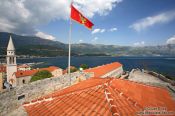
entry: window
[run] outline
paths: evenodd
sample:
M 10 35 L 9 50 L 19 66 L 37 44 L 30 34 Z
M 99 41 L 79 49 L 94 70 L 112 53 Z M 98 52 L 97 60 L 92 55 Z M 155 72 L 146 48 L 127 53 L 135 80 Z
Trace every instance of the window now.
M 24 99 L 25 97 L 25 95 L 20 95 L 19 97 L 18 95 L 18 100 Z
M 12 64 L 14 64 L 14 57 L 12 57 Z
M 22 80 L 23 84 L 25 84 L 25 80 L 24 79 Z
M 12 60 L 10 56 L 9 58 L 9 64 L 13 63 L 12 62 Z

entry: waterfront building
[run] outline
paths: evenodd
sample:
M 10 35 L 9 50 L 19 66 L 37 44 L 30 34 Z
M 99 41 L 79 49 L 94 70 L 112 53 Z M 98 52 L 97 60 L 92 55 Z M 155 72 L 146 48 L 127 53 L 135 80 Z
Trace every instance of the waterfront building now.
M 51 66 L 47 68 L 34 69 L 32 70 L 24 70 L 26 71 L 20 70 L 14 73 L 13 78 L 17 79 L 16 80 L 16 86 L 20 86 L 21 85 L 30 83 L 30 81 L 33 75 L 35 75 L 37 72 L 45 70 L 50 72 L 52 75 L 52 77 L 58 77 L 62 75 L 63 73 L 62 69 L 58 67 L 52 66 Z
M 25 64 L 20 64 L 22 65 L 17 66 L 17 70 L 20 71 L 32 70 L 31 69 L 31 67 L 29 65 Z
M 98 77 L 102 78 L 111 77 L 119 78 L 123 73 L 123 65 L 121 63 L 117 62 L 113 62 L 113 63 L 103 65 L 92 68 L 90 68 L 83 71 L 85 72 L 89 72 L 94 73 L 94 77 Z

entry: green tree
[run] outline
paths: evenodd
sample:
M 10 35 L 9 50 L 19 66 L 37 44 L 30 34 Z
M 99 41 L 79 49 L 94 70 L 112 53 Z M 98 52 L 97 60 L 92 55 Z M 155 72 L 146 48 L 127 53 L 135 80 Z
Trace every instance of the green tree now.
M 77 71 L 78 69 L 75 67 L 71 68 L 70 69 L 71 74 L 72 73 Z
M 43 79 L 52 77 L 52 75 L 49 71 L 45 70 L 41 70 L 43 71 L 39 71 L 34 75 L 33 75 L 30 81 L 31 82 Z
M 86 64 L 82 64 L 81 63 L 80 68 L 83 68 L 83 70 L 88 68 L 88 65 Z

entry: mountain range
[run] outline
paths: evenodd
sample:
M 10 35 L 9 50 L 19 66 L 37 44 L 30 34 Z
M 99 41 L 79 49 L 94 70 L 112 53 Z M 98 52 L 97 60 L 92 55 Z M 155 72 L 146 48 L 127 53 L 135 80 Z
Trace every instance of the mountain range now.
M 57 41 L 50 40 L 34 36 L 26 36 L 18 35 L 11 33 L 4 32 L 0 32 L 0 55 L 5 55 L 6 53 L 6 49 L 10 35 L 12 36 L 16 50 L 17 55 L 25 55 L 34 56 L 47 57 L 66 56 L 68 53 L 68 45 L 64 43 Z M 105 55 L 114 56 L 175 56 L 175 45 L 168 45 L 148 46 L 139 47 L 127 46 L 111 45 L 93 44 L 82 43 L 78 44 L 72 44 L 72 55 L 79 55 L 98 56 L 107 56 Z

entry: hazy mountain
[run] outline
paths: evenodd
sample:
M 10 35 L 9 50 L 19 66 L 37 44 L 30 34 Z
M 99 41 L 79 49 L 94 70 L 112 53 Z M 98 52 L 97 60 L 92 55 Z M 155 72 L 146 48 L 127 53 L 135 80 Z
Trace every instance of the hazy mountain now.
M 0 32 L 0 54 L 6 54 L 6 48 L 8 44 L 10 34 L 12 36 L 13 40 L 16 50 L 17 55 L 26 55 L 43 56 L 55 56 L 66 55 L 68 54 L 66 49 L 66 44 L 57 41 L 53 41 L 32 36 L 22 36 L 14 34 L 12 34 L 4 32 Z
M 83 43 L 79 44 L 72 44 L 72 50 L 74 55 L 78 54 L 79 55 L 104 55 L 123 56 L 175 56 L 175 45 L 167 45 L 153 46 L 137 47 L 127 46 L 109 45 L 95 44 L 97 45 L 92 44 Z M 68 49 L 68 45 L 57 41 L 55 41 L 44 39 L 38 37 L 30 36 L 23 36 L 12 34 L 11 33 L 15 46 L 17 50 L 17 55 L 26 55 L 45 56 L 54 56 L 67 55 Z M 7 43 L 8 45 L 9 36 L 10 34 L 5 32 L 0 32 L 0 54 L 5 54 Z
M 96 44 L 98 45 L 87 44 L 81 43 L 83 44 L 75 44 L 71 46 L 73 46 L 73 50 L 78 52 L 79 54 L 83 53 L 84 54 L 94 54 L 101 53 L 109 55 L 120 56 L 175 56 L 175 45 L 170 45 L 154 46 L 137 47 L 125 46 L 109 45 L 102 45 Z

